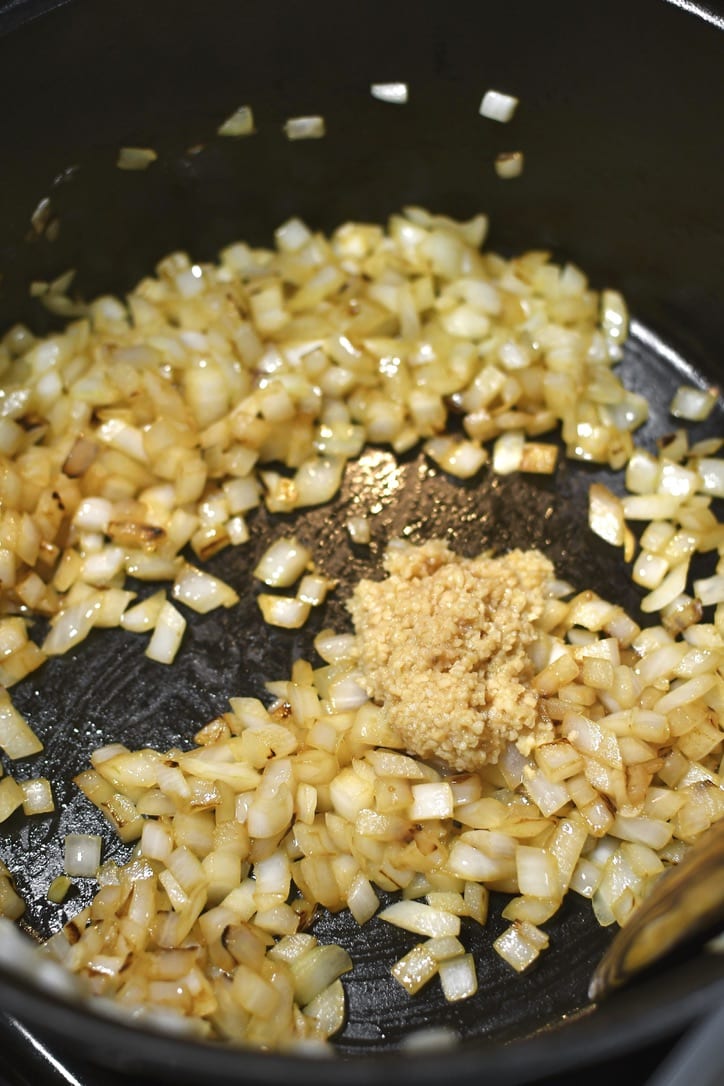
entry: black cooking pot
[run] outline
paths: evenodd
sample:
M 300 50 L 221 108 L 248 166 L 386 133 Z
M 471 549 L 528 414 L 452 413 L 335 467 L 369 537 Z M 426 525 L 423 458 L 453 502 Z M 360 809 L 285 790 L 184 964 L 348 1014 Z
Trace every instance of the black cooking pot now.
M 635 318 L 622 369 L 626 381 L 652 400 L 652 418 L 638 437 L 650 444 L 671 425 L 666 408 L 678 383 L 724 381 L 721 345 L 724 340 L 724 145 L 717 111 L 724 97 L 724 10 L 720 4 L 659 0 L 457 2 L 261 3 L 256 0 L 64 0 L 17 0 L 0 6 L 0 141 L 0 327 L 22 320 L 41 332 L 55 320 L 28 293 L 29 282 L 76 268 L 75 290 L 84 297 L 129 288 L 172 248 L 209 260 L 231 239 L 269 245 L 273 229 L 292 214 L 323 230 L 351 218 L 379 221 L 410 202 L 462 218 L 481 210 L 491 213 L 490 247 L 507 253 L 541 247 L 583 266 L 595 287 L 615 286 L 626 295 Z M 1 1005 L 104 1065 L 182 1082 L 371 1081 L 523 1082 L 676 1033 L 724 996 L 723 959 L 693 952 L 596 1009 L 587 1004 L 587 979 L 609 939 L 582 902 L 569 902 L 549 926 L 552 948 L 532 973 L 514 977 L 489 948 L 504 925 L 497 907 L 487 929 L 467 932 L 482 982 L 476 999 L 449 1008 L 435 991 L 409 1000 L 389 977 L 389 965 L 409 946 L 404 936 L 373 922 L 360 929 L 344 915 L 319 920 L 317 936 L 347 945 L 357 966 L 346 983 L 350 1020 L 338 1043 L 339 1060 L 274 1056 L 205 1046 L 128 1027 L 35 988 L 5 968 L 0 979 Z M 296 635 L 261 628 L 249 593 L 245 603 L 222 616 L 199 616 L 173 672 L 161 675 L 119 631 L 101 631 L 15 688 L 12 696 L 46 743 L 37 768 L 58 783 L 59 812 L 32 823 L 6 822 L 2 853 L 28 903 L 25 927 L 42 937 L 57 929 L 65 914 L 44 898 L 66 832 L 86 828 L 106 836 L 106 855 L 123 855 L 120 847 L 70 782 L 95 745 L 122 738 L 132 746 L 185 742 L 236 693 L 261 695 L 265 679 L 283 677 L 322 623 L 342 626 L 345 608 L 334 600 L 311 633 Z M 586 495 L 593 473 L 563 464 L 553 483 L 508 477 L 497 486 L 424 478 L 415 454 L 400 462 L 402 486 L 376 522 L 386 537 L 414 522 L 417 539 L 446 532 L 471 554 L 489 546 L 544 546 L 563 575 L 637 608 L 638 593 L 622 578 L 619 558 L 585 531 Z M 327 571 L 348 587 L 379 560 L 350 550 L 343 527 L 354 488 L 384 486 L 373 474 L 361 479 L 351 466 L 342 495 L 331 507 L 304 515 L 299 531 L 327 543 Z M 211 567 L 241 587 L 278 520 L 259 512 L 251 546 L 216 558 Z M 415 1055 L 399 1048 L 406 1033 L 425 1024 L 446 1024 L 463 1038 L 453 1050 Z M 482 93 L 490 87 L 514 93 L 522 102 L 511 125 L 497 125 L 477 114 Z M 220 140 L 216 128 L 238 105 L 254 108 L 257 134 L 246 140 Z M 326 138 L 290 143 L 281 129 L 288 116 L 323 114 Z M 147 172 L 121 172 L 114 164 L 123 145 L 153 147 L 159 158 Z M 526 154 L 523 176 L 503 182 L 492 169 L 496 153 L 518 150 Z M 371 82 L 407 81 L 411 99 L 402 107 L 372 98 Z M 700 433 L 724 433 L 723 402 Z M 48 198 L 42 234 L 31 225 L 31 213 Z

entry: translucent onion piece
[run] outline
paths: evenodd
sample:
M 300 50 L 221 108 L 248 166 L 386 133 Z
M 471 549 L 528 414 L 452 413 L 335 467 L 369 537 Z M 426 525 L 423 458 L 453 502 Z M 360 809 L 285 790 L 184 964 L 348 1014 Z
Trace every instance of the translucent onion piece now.
M 231 607 L 239 601 L 238 595 L 229 585 L 207 572 L 185 563 L 177 574 L 172 590 L 173 598 L 185 604 L 199 613 L 205 614 L 218 607 Z
M 13 705 L 8 694 L 5 690 L 0 689 L 0 745 L 9 758 L 15 759 L 24 758 L 37 753 L 43 749 L 43 745 L 25 719 Z
M 145 170 L 157 159 L 158 155 L 153 149 L 137 147 L 122 147 L 119 152 L 117 163 L 118 168 L 125 170 Z
M 100 865 L 102 842 L 101 837 L 97 835 L 81 834 L 67 834 L 64 841 L 64 872 L 69 876 L 95 877 Z
M 290 140 L 317 139 L 321 138 L 325 136 L 325 126 L 324 117 L 317 115 L 310 116 L 302 116 L 290 118 L 286 121 L 284 128 L 286 136 Z
M 253 134 L 254 130 L 254 122 L 253 113 L 251 107 L 247 105 L 238 108 L 221 124 L 217 130 L 218 135 L 225 137 L 239 137 Z
M 513 152 L 504 152 L 497 155 L 495 159 L 494 166 L 496 174 L 502 179 L 513 179 L 518 177 L 522 174 L 524 166 L 524 157 L 523 152 L 519 151 Z
M 626 529 L 621 502 L 609 489 L 602 484 L 593 484 L 589 487 L 589 525 L 592 531 L 613 546 L 623 546 L 624 542 Z
M 439 968 L 439 976 L 444 996 L 448 1002 L 455 1002 L 469 998 L 475 994 L 478 988 L 477 975 L 473 956 L 469 953 L 441 962 Z
M 48 813 L 52 812 L 55 808 L 50 781 L 46 778 L 41 777 L 19 782 L 24 797 L 23 802 L 23 810 L 26 815 L 32 815 Z
M 702 421 L 709 417 L 716 403 L 718 393 L 714 390 L 705 390 L 690 386 L 680 386 L 676 391 L 670 405 L 669 410 L 673 416 L 691 421 Z
M 483 96 L 480 106 L 479 111 L 482 116 L 503 123 L 507 123 L 512 119 L 519 102 L 518 98 L 490 88 Z
M 267 548 L 254 570 L 254 576 L 270 587 L 290 587 L 308 567 L 311 559 L 311 551 L 293 536 L 278 538 Z
M 310 604 L 295 597 L 289 597 L 280 595 L 260 594 L 257 598 L 257 603 L 262 613 L 265 622 L 271 625 L 287 629 L 297 629 L 304 625 L 310 615 Z
M 394 104 L 403 104 L 407 102 L 409 97 L 408 86 L 405 82 L 394 82 L 390 83 L 373 83 L 370 87 L 370 92 L 373 97 L 381 101 Z
M 404 929 L 421 935 L 434 936 L 458 935 L 460 931 L 460 921 L 458 917 L 415 901 L 402 901 L 393 903 L 378 914 L 379 918 Z
M 180 647 L 186 627 L 186 621 L 180 613 L 169 601 L 165 601 L 161 607 L 151 639 L 145 653 L 149 658 L 161 663 L 168 664 L 172 663 Z

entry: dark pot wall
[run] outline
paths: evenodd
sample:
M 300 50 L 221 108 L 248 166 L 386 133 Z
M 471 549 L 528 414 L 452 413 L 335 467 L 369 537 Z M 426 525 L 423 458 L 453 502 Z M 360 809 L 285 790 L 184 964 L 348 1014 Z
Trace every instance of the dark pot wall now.
M 706 355 L 724 337 L 724 312 L 716 303 L 724 288 L 724 217 L 721 200 L 724 147 L 716 111 L 724 93 L 724 34 L 709 23 L 662 0 L 532 3 L 527 0 L 432 2 L 285 3 L 181 0 L 73 0 L 0 40 L 0 100 L 13 105 L 2 116 L 3 164 L 0 179 L 0 261 L 5 272 L 0 299 L 0 325 L 41 312 L 25 298 L 28 279 L 77 266 L 79 289 L 89 293 L 128 286 L 169 249 L 181 246 L 206 259 L 235 236 L 266 242 L 275 226 L 293 212 L 324 228 L 352 216 L 378 219 L 412 201 L 462 216 L 484 209 L 492 215 L 491 244 L 506 249 L 546 245 L 578 261 L 598 280 L 620 284 L 641 317 L 700 342 Z M 522 100 L 513 123 L 499 126 L 478 116 L 479 99 L 488 86 L 511 90 Z M 25 244 L 29 216 L 41 197 L 50 196 L 61 225 L 59 241 Z M 235 106 L 249 102 L 256 113 L 258 134 L 246 141 L 225 141 L 215 137 L 216 126 Z M 322 141 L 287 143 L 280 129 L 287 115 L 324 113 L 328 134 Z M 160 158 L 146 174 L 124 174 L 113 166 L 121 144 L 153 146 Z M 411 102 L 400 108 L 370 98 L 369 82 L 401 78 L 410 84 Z M 520 149 L 526 153 L 525 173 L 513 183 L 497 180 L 491 164 L 497 151 Z M 48 5 L 14 3 L 10 15 Z M 183 152 L 201 142 L 206 148 L 195 156 Z

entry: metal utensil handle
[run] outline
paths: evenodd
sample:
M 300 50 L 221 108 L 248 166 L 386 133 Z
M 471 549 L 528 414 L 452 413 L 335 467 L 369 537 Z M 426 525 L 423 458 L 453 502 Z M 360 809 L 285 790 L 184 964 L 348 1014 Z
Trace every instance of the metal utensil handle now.
M 724 1079 L 724 1004 L 692 1028 L 674 1048 L 645 1086 L 720 1086 Z

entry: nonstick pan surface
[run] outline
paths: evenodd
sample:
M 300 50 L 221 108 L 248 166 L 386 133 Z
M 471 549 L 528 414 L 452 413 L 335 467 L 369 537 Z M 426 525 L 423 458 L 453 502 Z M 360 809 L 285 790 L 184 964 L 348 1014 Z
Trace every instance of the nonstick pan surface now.
M 661 1 L 607 4 L 584 16 L 574 3 L 490 5 L 355 5 L 343 16 L 335 4 L 279 5 L 208 3 L 109 4 L 102 7 L 77 0 L 14 28 L 0 43 L 0 93 L 18 107 L 2 119 L 8 167 L 0 181 L 0 249 L 6 271 L 0 302 L 3 327 L 19 316 L 42 329 L 44 314 L 27 297 L 27 282 L 76 266 L 78 289 L 88 295 L 127 288 L 173 247 L 207 260 L 234 237 L 268 245 L 273 229 L 292 213 L 323 229 L 352 217 L 379 220 L 410 201 L 458 216 L 490 210 L 493 249 L 548 248 L 583 265 L 596 286 L 617 285 L 627 294 L 635 319 L 622 366 L 623 380 L 651 400 L 651 417 L 637 439 L 650 447 L 673 426 L 667 407 L 678 384 L 722 382 L 723 213 L 718 194 L 724 156 L 701 111 L 724 90 L 724 52 L 720 30 Z M 400 459 L 377 447 L 348 468 L 340 495 L 330 505 L 286 518 L 257 512 L 249 545 L 217 555 L 208 567 L 238 589 L 242 602 L 231 610 L 193 618 L 182 650 L 170 672 L 149 663 L 139 640 L 105 629 L 13 689 L 13 699 L 46 744 L 32 770 L 54 780 L 58 812 L 49 818 L 5 822 L 1 853 L 28 904 L 24 925 L 44 938 L 92 897 L 90 882 L 58 908 L 46 900 L 47 885 L 61 869 L 62 838 L 68 832 L 101 832 L 106 859 L 126 853 L 71 781 L 95 747 L 119 739 L 131 747 L 189 745 L 194 731 L 240 694 L 264 696 L 264 681 L 286 677 L 293 659 L 313 656 L 312 639 L 321 626 L 349 627 L 343 601 L 361 576 L 378 575 L 385 542 L 405 529 L 413 541 L 442 536 L 463 553 L 537 546 L 552 558 L 560 575 L 637 611 L 638 596 L 614 551 L 587 531 L 587 491 L 596 478 L 620 486 L 608 472 L 563 460 L 554 478 L 481 475 L 466 484 L 447 478 L 416 452 Z M 458 1080 L 522 1081 L 681 1029 L 722 995 L 724 964 L 713 955 L 690 956 L 593 1012 L 587 1002 L 588 979 L 612 932 L 599 929 L 586 902 L 574 900 L 549 925 L 551 948 L 533 971 L 519 978 L 490 949 L 505 923 L 495 900 L 487 928 L 465 927 L 464 942 L 475 954 L 481 989 L 473 999 L 451 1007 L 432 986 L 410 1000 L 389 976 L 389 965 L 412 945 L 412 938 L 374 919 L 360 929 L 347 914 L 320 917 L 313 929 L 321 941 L 339 941 L 350 951 L 356 968 L 346 979 L 349 1021 L 336 1046 L 347 1078 L 434 1080 L 454 1065 Z M 288 1081 L 288 1059 L 222 1051 L 134 1031 L 40 994 L 8 974 L 0 981 L 0 999 L 20 1017 L 87 1046 L 88 1055 L 108 1065 L 183 1081 L 197 1081 L 204 1067 L 216 1081 Z M 273 630 L 261 623 L 250 572 L 271 537 L 290 523 L 340 587 L 300 634 Z M 401 1057 L 399 1046 L 410 1030 L 445 1025 L 465 1040 L 450 1056 Z M 476 105 L 488 85 L 521 94 L 520 118 L 509 130 L 482 128 Z M 329 136 L 313 146 L 288 145 L 279 132 L 287 115 L 324 112 Z M 242 143 L 214 139 L 216 125 L 246 100 L 254 104 L 259 134 Z M 30 211 L 47 194 L 62 227 L 57 242 L 26 241 Z M 122 144 L 153 145 L 160 159 L 146 175 L 122 175 L 113 165 Z M 370 81 L 408 79 L 412 94 L 408 112 L 370 100 Z M 526 152 L 526 174 L 515 183 L 499 183 L 491 168 L 495 153 L 520 147 Z M 357 506 L 376 509 L 371 548 L 352 546 L 343 523 Z M 335 1082 L 341 1070 L 333 1060 L 295 1063 L 300 1076 Z M 696 436 L 724 433 L 722 400 Z

